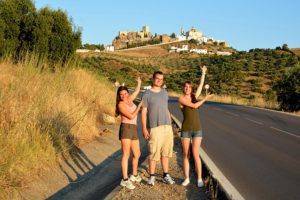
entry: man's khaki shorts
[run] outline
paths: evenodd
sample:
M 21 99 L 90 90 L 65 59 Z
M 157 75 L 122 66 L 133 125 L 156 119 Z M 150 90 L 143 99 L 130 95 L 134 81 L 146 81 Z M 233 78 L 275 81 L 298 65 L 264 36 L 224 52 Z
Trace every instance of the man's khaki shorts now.
M 172 157 L 173 149 L 173 131 L 171 125 L 160 125 L 162 126 L 155 127 L 150 129 L 149 151 L 150 152 L 149 159 L 152 160 L 159 161 L 161 157 L 161 156 L 166 157 Z

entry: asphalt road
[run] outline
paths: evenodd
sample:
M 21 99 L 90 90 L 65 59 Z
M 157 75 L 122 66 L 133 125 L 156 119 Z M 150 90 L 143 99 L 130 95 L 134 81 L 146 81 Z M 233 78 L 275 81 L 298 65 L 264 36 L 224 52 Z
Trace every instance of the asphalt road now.
M 295 116 L 282 113 L 242 106 L 214 103 L 208 102 L 200 108 L 200 113 L 201 121 L 204 133 L 202 147 L 209 156 L 226 177 L 245 199 L 300 199 L 300 117 Z M 170 112 L 182 121 L 182 114 L 178 106 L 177 99 L 171 97 L 170 104 Z

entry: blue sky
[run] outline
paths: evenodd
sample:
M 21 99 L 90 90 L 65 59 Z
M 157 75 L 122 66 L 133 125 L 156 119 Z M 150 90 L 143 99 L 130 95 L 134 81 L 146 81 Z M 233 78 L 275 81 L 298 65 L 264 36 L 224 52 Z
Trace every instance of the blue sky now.
M 300 1 L 296 0 L 193 0 L 167 0 L 163 1 L 155 0 L 148 1 L 140 0 L 116 0 L 112 1 L 96 0 L 34 0 L 37 8 L 48 6 L 55 9 L 60 8 L 66 11 L 73 21 L 75 25 L 81 27 L 83 32 L 82 39 L 83 43 L 89 43 L 100 44 L 98 43 L 110 44 L 113 39 L 118 33 L 119 30 L 138 30 L 144 25 L 150 26 L 150 32 L 160 34 L 164 33 L 171 34 L 172 32 L 179 33 L 180 27 L 182 27 L 186 30 L 193 26 L 207 35 L 216 39 L 225 40 L 233 47 L 239 50 L 247 50 L 253 48 L 272 48 L 287 43 L 291 47 L 300 47 Z

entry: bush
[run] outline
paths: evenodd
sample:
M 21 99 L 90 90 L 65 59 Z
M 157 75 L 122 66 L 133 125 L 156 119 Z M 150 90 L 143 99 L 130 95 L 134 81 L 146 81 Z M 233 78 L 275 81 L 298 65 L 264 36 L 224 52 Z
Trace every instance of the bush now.
M 274 89 L 277 93 L 277 97 L 278 101 L 280 104 L 280 108 L 286 111 L 299 111 L 300 109 L 300 66 L 293 68 L 286 73 L 281 80 L 280 80 L 274 85 Z
M 74 55 L 75 51 L 81 44 L 81 31 L 77 29 L 73 30 L 73 26 L 66 13 L 61 10 L 53 10 L 49 8 L 43 8 L 37 11 L 32 0 L 0 0 L 0 58 L 7 54 L 12 54 L 17 59 L 19 59 L 29 52 L 34 52 L 35 55 L 39 55 L 47 58 L 52 61 L 60 61 L 65 62 Z

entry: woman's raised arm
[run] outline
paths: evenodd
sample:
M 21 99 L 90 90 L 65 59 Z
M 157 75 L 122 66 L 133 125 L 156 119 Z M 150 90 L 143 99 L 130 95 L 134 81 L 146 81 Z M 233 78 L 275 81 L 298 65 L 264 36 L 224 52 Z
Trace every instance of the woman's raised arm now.
M 196 99 L 198 99 L 201 94 L 203 87 L 206 73 L 207 69 L 206 65 L 205 67 L 204 65 L 202 68 L 201 66 L 202 73 L 200 83 L 195 94 Z
M 141 79 L 139 76 L 137 79 L 137 85 L 134 92 L 130 95 L 130 98 L 132 101 L 136 98 L 140 91 L 141 83 Z

